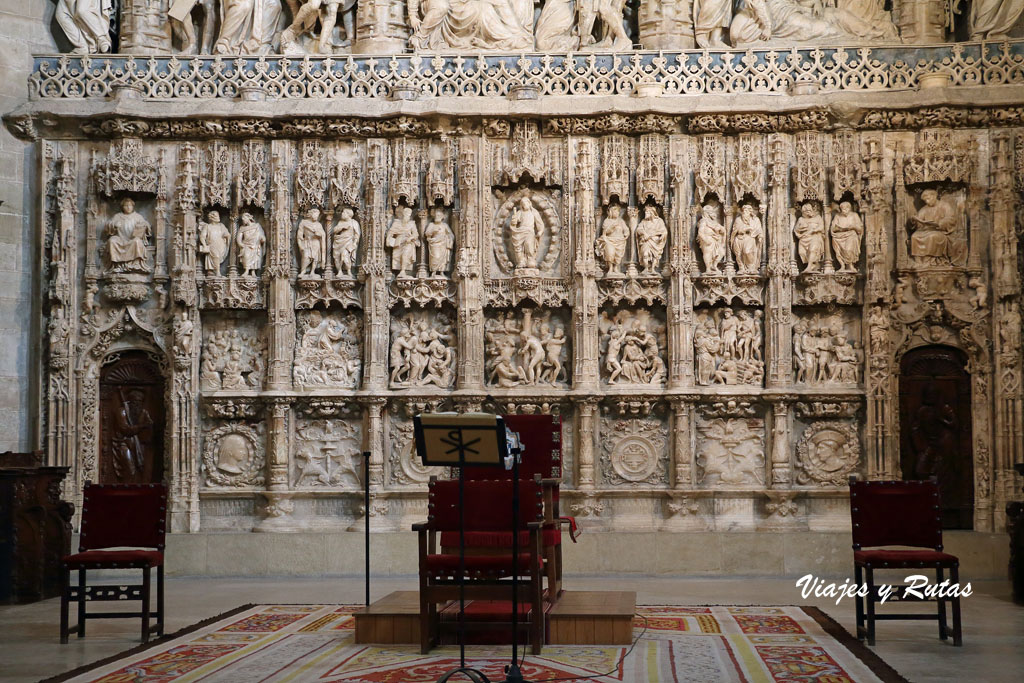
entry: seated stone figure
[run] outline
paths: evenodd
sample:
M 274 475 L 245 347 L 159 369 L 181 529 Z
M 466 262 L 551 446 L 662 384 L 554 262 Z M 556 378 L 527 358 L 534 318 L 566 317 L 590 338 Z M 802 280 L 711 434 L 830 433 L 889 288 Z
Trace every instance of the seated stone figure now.
M 878 0 L 812 0 L 747 0 L 745 8 L 736 13 L 729 28 L 730 40 L 735 47 L 760 42 L 795 44 L 800 43 L 862 43 L 866 40 L 899 42 L 898 32 L 889 15 Z
M 433 51 L 467 49 L 490 50 L 532 50 L 534 46 L 533 27 L 533 3 L 526 0 L 411 0 L 408 4 L 409 22 L 414 34 L 410 37 L 410 45 L 414 51 Z

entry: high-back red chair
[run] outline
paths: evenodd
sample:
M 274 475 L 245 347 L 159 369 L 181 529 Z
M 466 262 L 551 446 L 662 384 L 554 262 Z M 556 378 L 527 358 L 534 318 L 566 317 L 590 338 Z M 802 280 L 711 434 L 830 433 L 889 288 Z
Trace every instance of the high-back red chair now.
M 943 551 L 939 490 L 936 481 L 860 481 L 850 478 L 850 498 L 856 585 L 861 586 L 866 578 L 868 596 L 855 598 L 858 638 L 867 638 L 869 646 L 875 643 L 875 620 L 918 619 L 937 619 L 939 626 L 939 637 L 945 641 L 950 633 L 956 646 L 962 645 L 961 611 L 958 593 L 950 598 L 937 598 L 937 614 L 876 614 L 875 603 L 880 601 L 880 595 L 874 581 L 874 571 L 880 569 L 935 569 L 937 586 L 943 582 L 945 569 L 949 570 L 951 583 L 959 585 L 958 558 Z M 946 618 L 946 601 L 952 604 L 953 629 L 948 630 Z M 888 599 L 907 599 L 900 589 Z M 890 546 L 903 546 L 897 549 Z
M 521 605 L 528 605 L 530 610 L 520 609 L 527 625 L 533 653 L 539 655 L 544 640 L 543 565 L 540 534 L 544 524 L 542 488 L 537 482 L 520 482 L 518 528 L 525 530 L 526 540 L 520 546 L 518 559 L 507 552 L 492 554 L 467 554 L 464 559 L 465 598 L 469 600 L 508 601 L 512 600 L 513 570 L 518 569 L 518 595 Z M 429 520 L 412 526 L 418 532 L 419 554 L 421 652 L 426 653 L 439 642 L 440 620 L 437 605 L 459 599 L 460 561 L 457 538 L 460 527 L 459 481 L 440 481 L 432 478 L 429 484 Z M 464 481 L 465 533 L 512 533 L 512 487 L 510 481 Z M 446 548 L 437 553 L 437 533 L 455 532 L 456 548 L 453 552 Z
M 66 643 L 71 632 L 76 632 L 78 637 L 84 637 L 87 619 L 141 617 L 142 641 L 146 642 L 154 631 L 158 636 L 163 634 L 164 620 L 164 560 L 167 490 L 165 484 L 101 485 L 88 483 L 84 486 L 79 552 L 62 558 L 61 642 Z M 87 570 L 126 569 L 142 569 L 142 583 L 128 586 L 86 585 Z M 86 602 L 140 600 L 142 604 L 139 612 L 86 612 Z M 151 568 L 157 569 L 157 609 L 155 613 L 150 611 Z M 78 624 L 72 628 L 68 627 L 69 602 L 78 602 Z M 77 586 L 71 586 L 70 575 L 73 570 L 78 570 Z M 150 627 L 151 616 L 156 618 L 155 628 Z
M 519 469 L 520 482 L 532 482 L 539 476 L 543 487 L 545 524 L 541 537 L 550 600 L 555 601 L 562 592 L 562 526 L 568 527 L 571 540 L 575 542 L 579 532 L 574 518 L 561 516 L 559 512 L 559 490 L 562 474 L 561 417 L 549 415 L 506 415 L 502 417 L 508 429 L 519 434 L 523 449 L 523 455 Z M 470 532 L 466 534 L 466 553 L 471 554 L 492 554 L 511 551 L 512 543 L 511 533 L 506 530 L 491 532 Z M 468 466 L 464 470 L 465 480 L 511 480 L 512 472 L 501 468 Z M 458 535 L 455 530 L 441 534 L 441 547 L 452 553 L 458 545 Z M 527 541 L 527 532 L 523 531 L 520 538 L 521 545 Z

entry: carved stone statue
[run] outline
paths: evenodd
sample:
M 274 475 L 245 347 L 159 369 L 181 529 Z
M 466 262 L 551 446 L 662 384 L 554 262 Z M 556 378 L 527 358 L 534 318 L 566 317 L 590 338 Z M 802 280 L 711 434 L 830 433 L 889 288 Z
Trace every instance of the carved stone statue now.
M 213 49 L 215 33 L 215 26 L 218 10 L 216 0 L 172 0 L 168 14 L 172 34 L 180 41 L 180 54 L 211 54 Z M 197 38 L 198 27 L 192 17 L 196 7 L 201 7 L 203 12 L 201 35 Z
M 199 241 L 198 252 L 204 255 L 204 271 L 206 275 L 217 276 L 221 275 L 221 265 L 227 256 L 230 239 L 230 231 L 220 220 L 219 211 L 212 210 L 207 213 L 207 220 L 198 225 Z
M 400 278 L 411 277 L 416 258 L 417 251 L 420 245 L 420 235 L 412 215 L 411 207 L 400 205 L 394 209 L 394 215 L 385 238 L 385 244 L 392 249 L 391 266 Z
M 606 216 L 602 224 L 601 235 L 597 238 L 595 252 L 605 265 L 606 276 L 621 275 L 620 266 L 624 258 L 631 231 L 625 220 L 621 216 L 622 212 L 620 204 L 611 204 L 607 209 Z
M 318 311 L 310 311 L 297 328 L 298 341 L 296 345 L 293 377 L 296 384 L 303 387 L 332 387 L 353 388 L 358 385 L 362 362 L 360 348 L 362 333 L 361 315 L 351 312 L 322 314 Z
M 625 0 L 582 0 L 578 6 L 579 20 L 578 30 L 580 38 L 580 48 L 619 51 L 630 50 L 632 43 L 625 31 L 623 24 L 623 15 L 625 7 Z M 595 38 L 595 24 L 597 24 L 597 30 Z
M 428 264 L 431 277 L 441 278 L 445 276 L 451 261 L 451 254 L 454 247 L 455 236 L 446 219 L 445 209 L 436 206 L 433 210 L 433 219 L 424 227 L 423 236 L 427 246 Z
M 693 7 L 693 27 L 697 46 L 703 48 L 720 48 L 727 47 L 724 41 L 724 33 L 729 27 L 732 16 L 732 0 L 694 0 Z
M 194 324 L 190 318 L 186 310 L 182 310 L 174 320 L 173 326 L 175 350 L 178 355 L 187 357 L 191 354 L 193 341 L 194 329 Z
M 332 41 L 332 34 L 336 25 L 339 12 L 341 13 L 345 37 L 337 47 L 349 47 L 354 37 L 354 16 L 355 0 L 305 0 L 300 8 L 293 12 L 293 21 L 282 33 L 280 39 L 282 53 L 287 54 L 310 52 L 325 54 L 333 54 L 335 46 Z M 313 34 L 318 18 L 321 26 L 319 39 L 313 40 L 306 50 L 300 44 L 298 39 L 305 34 Z
M 656 208 L 650 204 L 643 208 L 644 216 L 637 226 L 635 231 L 638 254 L 644 273 L 653 273 L 658 269 L 667 243 L 668 231 L 664 220 L 659 216 Z
M 800 209 L 801 214 L 799 218 L 795 218 L 795 209 L 793 231 L 798 240 L 798 253 L 805 266 L 803 272 L 820 272 L 824 252 L 826 235 L 824 221 L 817 206 L 814 202 L 805 202 Z
M 352 277 L 361 233 L 360 225 L 354 218 L 353 208 L 343 207 L 338 221 L 332 229 L 332 252 L 334 268 L 337 274 L 347 277 Z
M 568 381 L 565 357 L 565 347 L 568 341 L 562 321 L 553 318 L 550 312 L 534 320 L 534 310 L 528 309 L 522 312 L 522 325 L 517 324 L 514 313 L 510 311 L 503 318 L 489 318 L 485 324 L 485 346 L 488 358 L 485 367 L 488 384 L 505 387 L 548 384 L 555 385 Z
M 106 230 L 108 237 L 108 255 L 111 273 L 149 273 L 151 269 L 148 252 L 150 232 L 150 225 L 135 209 L 135 203 L 131 198 L 126 197 L 121 200 L 121 212 L 112 217 L 108 223 Z
M 322 225 L 319 221 L 320 213 L 319 209 L 311 208 L 306 211 L 306 215 L 300 222 L 297 229 L 296 240 L 300 255 L 300 261 L 299 276 L 315 277 L 326 265 L 326 233 Z
M 566 52 L 578 49 L 580 44 L 580 38 L 576 28 L 576 10 L 577 0 L 546 0 L 542 6 L 535 30 L 536 50 L 544 52 Z M 582 0 L 581 4 L 592 0 Z
M 817 315 L 810 320 L 798 320 L 794 326 L 793 335 L 793 356 L 796 369 L 796 382 L 803 384 L 854 383 L 859 382 L 859 372 L 861 361 L 860 347 L 848 341 L 842 320 L 837 314 L 824 319 Z
M 111 0 L 58 0 L 55 12 L 55 18 L 73 47 L 72 54 L 108 53 L 111 47 L 110 32 L 110 19 L 114 6 Z
M 852 202 L 844 201 L 839 204 L 839 213 L 834 216 L 830 228 L 833 250 L 840 265 L 839 272 L 855 272 L 860 257 L 861 241 L 864 230 L 863 222 L 860 216 L 853 211 Z
M 871 23 L 860 19 L 857 13 L 833 7 L 825 7 L 820 0 L 749 0 L 744 8 L 735 15 L 729 29 L 731 43 L 737 47 L 763 41 L 782 42 L 792 44 L 809 42 L 846 41 L 858 38 L 878 38 L 893 37 L 896 28 L 884 12 L 874 15 Z M 853 6 L 863 0 L 852 0 L 849 4 Z M 881 3 L 876 8 L 881 11 Z
M 720 273 L 720 263 L 726 258 L 726 227 L 717 220 L 718 207 L 716 203 L 710 202 L 703 205 L 697 227 L 697 242 L 700 247 L 706 273 Z
M 200 370 L 200 387 L 202 391 L 233 390 L 243 390 L 257 387 L 261 384 L 264 364 L 262 356 L 264 351 L 256 337 L 248 335 L 243 336 L 238 328 L 214 330 L 207 339 L 203 349 Z
M 390 353 L 392 386 L 400 387 L 434 385 L 443 388 L 448 388 L 453 384 L 455 376 L 455 354 L 451 346 L 453 341 L 452 324 L 446 315 L 442 314 L 433 319 L 422 313 L 411 313 L 392 323 L 392 342 Z
M 241 276 L 246 277 L 252 277 L 256 275 L 263 262 L 263 258 L 266 239 L 265 233 L 261 225 L 255 221 L 251 213 L 243 212 L 240 219 L 240 224 L 236 236 L 236 244 L 238 251 L 238 256 L 241 266 Z
M 743 204 L 740 213 L 735 218 L 732 226 L 731 245 L 738 272 L 742 274 L 757 273 L 760 267 L 764 232 L 760 219 L 757 215 L 753 203 Z
M 643 309 L 636 312 L 621 311 L 611 318 L 604 312 L 599 324 L 606 347 L 604 368 L 608 374 L 608 384 L 628 383 L 633 384 L 659 384 L 664 382 L 666 374 L 665 364 L 661 356 L 661 349 L 665 344 L 665 326 Z
M 910 220 L 913 230 L 910 240 L 910 254 L 920 265 L 960 265 L 966 256 L 966 241 L 956 236 L 957 223 L 955 210 L 949 202 L 940 198 L 937 191 L 933 189 L 926 189 L 920 194 L 923 205 Z
M 763 329 L 762 312 L 741 311 L 738 315 L 726 307 L 717 317 L 714 313 L 700 313 L 694 335 L 694 342 L 697 384 L 704 386 L 716 383 L 731 385 L 759 385 L 763 382 L 764 366 L 762 353 Z
M 970 37 L 971 41 L 988 40 L 1002 40 L 1008 38 L 1010 31 L 1016 23 L 1024 9 L 1024 0 L 972 0 L 970 12 Z
M 535 208 L 530 198 L 523 196 L 514 211 L 509 221 L 508 230 L 513 262 L 516 268 L 533 269 L 538 268 L 538 252 L 545 227 L 543 218 L 539 211 Z
M 409 42 L 414 51 L 428 51 L 468 49 L 493 50 L 532 50 L 534 46 L 533 31 L 533 3 L 526 0 L 424 0 L 411 0 L 408 4 L 409 25 L 414 30 Z
M 282 12 L 281 0 L 221 0 L 221 23 L 217 41 L 214 46 L 214 54 L 266 54 L 271 51 Z

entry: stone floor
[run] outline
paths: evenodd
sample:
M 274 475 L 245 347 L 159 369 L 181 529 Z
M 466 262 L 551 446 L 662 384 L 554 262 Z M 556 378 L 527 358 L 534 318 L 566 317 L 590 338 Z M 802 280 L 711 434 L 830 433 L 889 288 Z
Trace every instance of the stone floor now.
M 1024 608 L 1011 603 L 1009 583 L 1001 581 L 974 582 L 974 595 L 962 601 L 964 617 L 964 646 L 958 649 L 937 639 L 934 622 L 881 622 L 878 627 L 877 653 L 910 681 L 1024 681 Z M 90 622 L 87 638 L 61 646 L 58 641 L 59 601 L 55 599 L 28 605 L 0 607 L 0 681 L 15 683 L 48 677 L 137 646 L 136 620 L 110 620 Z M 364 585 L 360 577 L 276 579 L 178 577 L 167 580 L 168 633 L 246 603 L 361 603 Z M 793 579 L 738 578 L 720 579 L 676 577 L 603 576 L 567 576 L 568 589 L 611 590 L 636 590 L 639 604 L 813 604 L 823 609 L 850 631 L 854 621 L 854 604 L 847 599 L 838 606 L 828 599 L 802 599 Z M 415 577 L 374 579 L 371 587 L 374 600 L 394 590 L 416 589 Z

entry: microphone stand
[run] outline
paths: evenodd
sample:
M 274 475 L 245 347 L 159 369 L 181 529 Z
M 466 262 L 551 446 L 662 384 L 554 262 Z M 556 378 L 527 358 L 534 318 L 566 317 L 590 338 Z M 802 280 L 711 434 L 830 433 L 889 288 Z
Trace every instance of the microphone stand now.
M 512 638 L 513 650 L 511 664 L 505 668 L 506 677 L 502 683 L 528 683 L 523 677 L 518 662 L 518 588 L 519 540 L 519 513 L 520 509 L 519 490 L 519 466 L 522 449 L 517 440 L 511 449 L 512 455 L 512 483 L 513 487 L 512 496 L 513 537 L 512 546 L 513 559 L 512 608 L 512 623 L 513 631 Z M 533 615 L 534 620 L 542 617 L 540 615 Z
M 365 569 L 365 603 L 368 608 L 370 604 L 370 488 L 369 465 L 371 453 L 368 451 L 363 452 L 364 464 L 363 470 L 364 480 L 365 528 L 365 545 L 364 549 Z

